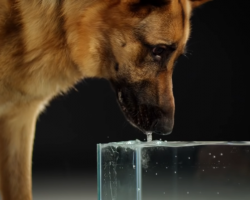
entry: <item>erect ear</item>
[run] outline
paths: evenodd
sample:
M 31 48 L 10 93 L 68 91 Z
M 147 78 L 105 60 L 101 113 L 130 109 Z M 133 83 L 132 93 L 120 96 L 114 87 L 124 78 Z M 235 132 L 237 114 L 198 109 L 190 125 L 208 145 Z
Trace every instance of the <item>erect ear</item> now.
M 190 0 L 191 2 L 192 8 L 195 8 L 207 2 L 211 1 L 213 0 Z

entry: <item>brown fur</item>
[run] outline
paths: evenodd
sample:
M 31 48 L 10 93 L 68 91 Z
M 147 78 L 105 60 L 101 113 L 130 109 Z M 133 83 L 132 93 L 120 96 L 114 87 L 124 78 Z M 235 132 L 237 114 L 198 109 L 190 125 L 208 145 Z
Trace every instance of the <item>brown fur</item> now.
M 194 1 L 190 0 L 77 0 L 0 0 L 0 184 L 3 200 L 31 200 L 31 161 L 36 119 L 47 103 L 55 96 L 68 90 L 76 83 L 84 78 L 91 77 L 105 78 L 111 81 L 116 89 L 119 102 L 124 112 L 130 121 L 143 131 L 150 131 L 156 118 L 164 119 L 170 130 L 173 126 L 174 106 L 174 100 L 172 92 L 172 74 L 174 62 L 183 51 L 189 36 L 190 29 L 189 20 L 191 13 L 191 9 L 207 1 L 207 0 Z M 162 57 L 152 56 L 151 50 L 160 44 L 165 46 L 165 53 Z M 130 92 L 127 86 L 133 86 Z M 140 114 L 135 116 L 135 111 Z

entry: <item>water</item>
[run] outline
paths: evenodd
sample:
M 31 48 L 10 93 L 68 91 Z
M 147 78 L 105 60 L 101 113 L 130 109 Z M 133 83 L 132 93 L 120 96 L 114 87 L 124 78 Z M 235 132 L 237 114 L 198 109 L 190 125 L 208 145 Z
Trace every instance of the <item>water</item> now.
M 97 145 L 98 151 L 98 200 L 167 200 L 238 200 L 236 199 L 246 200 L 250 200 L 250 142 L 166 142 L 160 141 L 142 142 L 137 140 L 135 141 L 121 142 Z
M 147 137 L 147 142 L 152 142 L 152 132 L 148 132 L 146 133 Z

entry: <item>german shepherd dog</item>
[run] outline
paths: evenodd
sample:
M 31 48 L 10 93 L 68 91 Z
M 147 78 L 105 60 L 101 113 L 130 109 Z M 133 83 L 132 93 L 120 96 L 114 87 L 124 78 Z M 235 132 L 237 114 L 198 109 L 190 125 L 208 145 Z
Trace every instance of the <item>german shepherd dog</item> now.
M 73 0 L 0 0 L 0 187 L 3 200 L 32 200 L 31 168 L 32 152 L 36 120 L 39 114 L 50 100 L 57 95 L 66 92 L 82 79 L 90 77 L 104 78 L 110 81 L 114 88 L 120 107 L 129 121 L 135 126 L 144 132 L 152 132 L 164 134 L 169 134 L 173 128 L 174 120 L 174 99 L 172 91 L 172 76 L 174 64 L 179 55 L 184 53 L 185 45 L 190 35 L 190 17 L 193 9 L 210 0 Z

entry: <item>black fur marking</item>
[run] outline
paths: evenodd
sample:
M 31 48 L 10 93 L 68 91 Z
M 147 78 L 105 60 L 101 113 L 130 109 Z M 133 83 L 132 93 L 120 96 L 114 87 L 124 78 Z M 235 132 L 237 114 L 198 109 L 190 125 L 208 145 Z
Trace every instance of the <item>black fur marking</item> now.
M 138 3 L 132 3 L 130 6 L 130 10 L 135 13 L 139 11 L 142 8 L 147 8 L 145 7 L 152 8 L 160 8 L 169 4 L 170 2 L 170 0 L 142 0 Z
M 140 2 L 135 5 L 142 6 L 148 6 L 148 5 L 156 7 L 161 7 L 166 5 L 170 3 L 170 0 L 141 0 Z
M 118 72 L 119 70 L 119 64 L 117 62 L 115 66 L 115 71 Z
M 66 38 L 66 32 L 64 28 L 65 20 L 63 13 L 63 8 L 64 0 L 60 0 L 56 3 L 58 3 L 57 5 L 57 9 L 56 11 L 58 12 L 59 20 L 59 27 L 61 31 L 62 37 L 62 38 Z M 66 39 L 64 42 L 66 43 Z
M 18 5 L 17 7 L 18 1 L 16 0 L 11 0 L 10 3 L 12 8 L 11 13 L 7 19 L 5 26 L 4 24 L 3 33 L 4 37 L 8 38 L 6 39 L 13 37 L 17 37 L 18 39 L 16 43 L 16 47 L 17 47 L 13 53 L 13 57 L 18 57 L 24 54 L 25 50 L 25 47 L 24 42 L 22 36 L 22 34 L 17 34 L 20 33 L 23 31 L 23 25 L 22 23 L 20 11 Z M 20 63 L 19 64 L 18 62 L 17 67 L 20 67 Z

